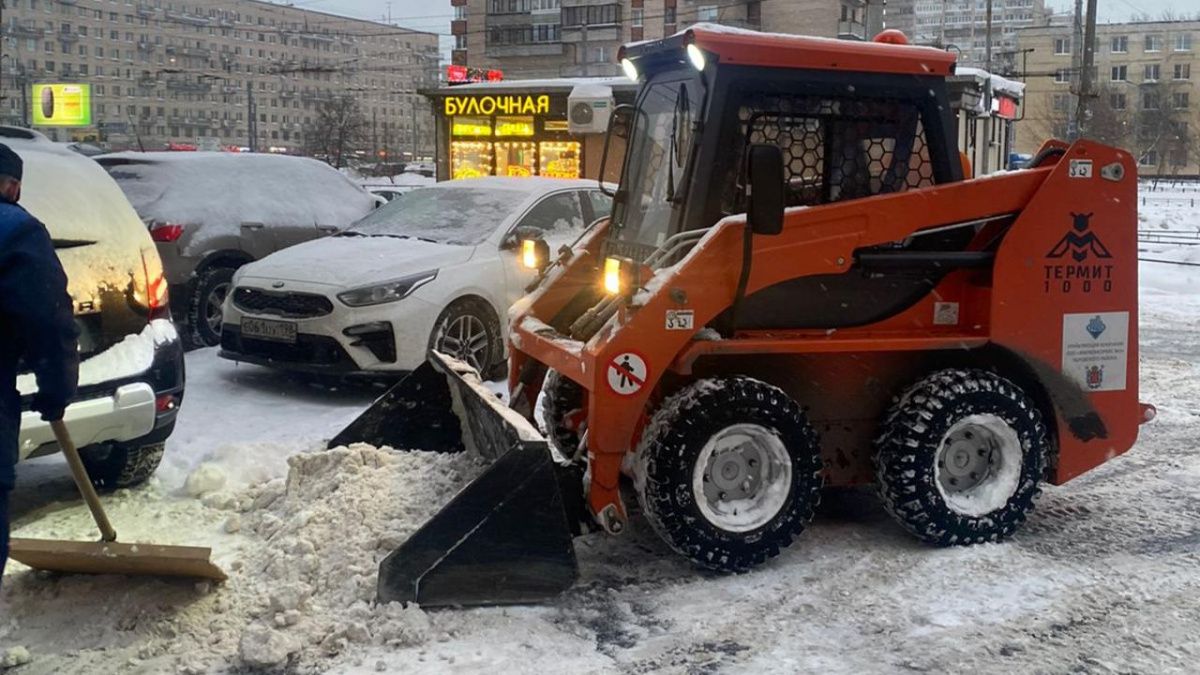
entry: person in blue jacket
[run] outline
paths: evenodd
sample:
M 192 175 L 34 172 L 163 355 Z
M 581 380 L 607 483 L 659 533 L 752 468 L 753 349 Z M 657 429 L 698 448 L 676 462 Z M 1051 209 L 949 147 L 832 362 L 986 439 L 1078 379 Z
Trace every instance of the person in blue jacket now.
M 39 388 L 32 400 L 32 408 L 46 421 L 60 420 L 77 387 L 78 369 L 77 329 L 73 317 L 73 303 L 67 292 L 67 279 L 45 226 L 16 203 L 20 198 L 23 163 L 20 157 L 6 145 L 0 144 L 0 579 L 7 559 L 9 535 L 9 494 L 14 487 L 22 400 L 15 386 L 18 371 L 33 371 Z

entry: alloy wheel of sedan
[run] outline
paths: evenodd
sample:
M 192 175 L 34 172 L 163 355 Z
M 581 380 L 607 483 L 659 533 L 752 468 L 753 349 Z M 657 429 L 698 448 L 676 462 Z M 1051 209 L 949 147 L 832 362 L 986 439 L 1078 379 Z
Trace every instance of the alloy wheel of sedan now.
M 223 283 L 215 286 L 210 290 L 205 300 L 206 304 L 204 310 L 205 320 L 210 330 L 215 334 L 219 335 L 222 329 L 223 317 L 223 305 L 230 289 L 230 283 Z
M 482 320 L 474 315 L 467 314 L 454 317 L 440 325 L 435 342 L 435 348 L 439 351 L 465 362 L 482 374 L 489 364 L 489 355 L 491 347 L 488 331 Z

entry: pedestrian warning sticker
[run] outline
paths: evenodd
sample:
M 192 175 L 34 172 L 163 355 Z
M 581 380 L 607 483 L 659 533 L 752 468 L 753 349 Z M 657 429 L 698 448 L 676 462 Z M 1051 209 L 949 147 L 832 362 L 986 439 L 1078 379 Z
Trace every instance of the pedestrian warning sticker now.
M 1063 314 L 1062 372 L 1088 391 L 1118 391 L 1126 389 L 1129 319 L 1129 312 Z
M 617 355 L 610 363 L 607 370 L 607 381 L 610 388 L 617 394 L 626 396 L 635 394 L 646 384 L 648 369 L 644 359 L 636 353 L 627 352 Z

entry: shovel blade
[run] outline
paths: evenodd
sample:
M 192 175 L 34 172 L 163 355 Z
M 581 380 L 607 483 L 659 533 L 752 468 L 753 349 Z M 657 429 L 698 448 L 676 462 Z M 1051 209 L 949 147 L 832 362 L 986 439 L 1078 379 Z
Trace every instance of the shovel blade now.
M 73 574 L 105 574 L 146 576 L 179 577 L 224 581 L 228 576 L 211 561 L 211 549 L 203 547 L 171 546 L 109 542 L 84 542 L 14 538 L 10 542 L 9 558 L 34 569 Z

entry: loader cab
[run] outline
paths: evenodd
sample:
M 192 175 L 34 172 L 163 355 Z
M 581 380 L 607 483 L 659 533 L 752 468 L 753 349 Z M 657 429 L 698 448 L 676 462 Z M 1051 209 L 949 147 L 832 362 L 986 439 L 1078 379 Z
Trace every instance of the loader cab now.
M 625 109 L 616 124 L 628 134 L 626 158 L 607 247 L 608 253 L 643 261 L 676 234 L 712 226 L 724 217 L 747 211 L 746 157 L 753 144 L 778 146 L 784 159 L 785 207 L 810 207 L 963 180 L 945 78 L 953 69 L 954 56 L 932 49 L 874 42 L 864 43 L 767 34 L 700 26 L 662 40 L 628 47 L 620 54 L 627 75 L 635 75 L 642 84 L 635 106 Z M 862 306 L 859 314 L 785 302 L 808 317 L 799 323 L 851 325 L 872 321 L 928 290 L 934 281 L 909 279 L 887 284 L 875 307 Z M 772 327 L 755 319 L 754 305 L 780 307 L 771 294 L 804 295 L 803 289 L 771 289 L 760 299 L 748 298 L 747 327 Z M 959 232 L 955 242 L 939 236 L 907 245 L 940 249 L 965 245 L 970 233 Z M 847 293 L 879 292 L 878 281 L 864 283 L 843 274 Z M 774 313 L 781 325 L 797 326 L 797 317 Z M 831 304 L 844 311 L 834 293 L 822 293 Z

